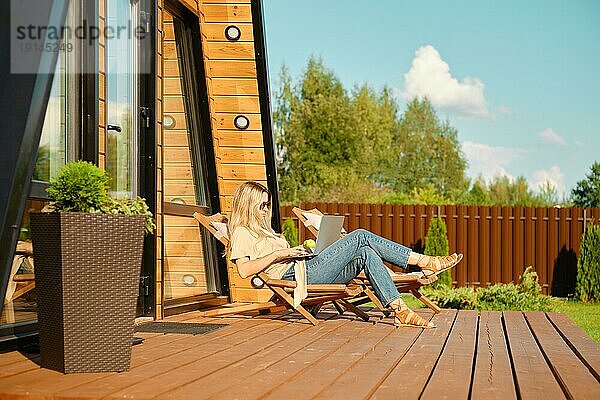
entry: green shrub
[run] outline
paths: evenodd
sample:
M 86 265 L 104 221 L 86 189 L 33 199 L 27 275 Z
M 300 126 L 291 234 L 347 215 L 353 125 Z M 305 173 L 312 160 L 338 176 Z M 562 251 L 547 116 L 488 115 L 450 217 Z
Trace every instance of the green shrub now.
M 50 182 L 47 192 L 51 200 L 50 210 L 58 212 L 78 212 L 135 215 L 145 215 L 145 231 L 149 234 L 153 233 L 156 226 L 152 215 L 144 199 L 139 197 L 135 199 L 121 199 L 117 200 L 109 197 L 108 190 L 109 178 L 106 172 L 92 163 L 81 161 L 77 161 L 65 165 L 55 179 Z
M 469 288 L 464 287 L 458 288 L 450 288 L 446 286 L 441 286 L 434 288 L 431 284 L 426 287 L 421 289 L 421 292 L 431 300 L 437 303 L 441 308 L 464 309 L 477 309 L 477 297 L 475 291 Z
M 104 203 L 108 202 L 108 188 L 109 178 L 105 171 L 89 162 L 80 161 L 67 164 L 61 170 L 57 177 L 50 184 L 47 190 L 48 194 L 53 201 L 54 208 L 59 211 L 88 212 L 98 212 Z
M 440 216 L 431 220 L 425 240 L 426 244 L 424 254 L 432 256 L 447 256 L 449 253 L 449 245 L 447 235 L 447 230 L 446 225 Z M 431 287 L 436 288 L 443 287 L 452 288 L 451 270 L 448 270 L 438 275 L 438 280 L 432 283 Z
M 292 248 L 293 247 L 298 246 L 299 242 L 299 236 L 298 231 L 294 222 L 291 218 L 287 218 L 284 223 L 282 228 L 284 236 Z
M 576 291 L 576 297 L 583 302 L 596 301 L 600 300 L 600 226 L 592 224 L 588 224 L 582 236 L 580 248 L 580 254 L 577 266 Z
M 479 288 L 475 290 L 468 288 L 461 288 L 451 289 L 444 287 L 436 289 L 428 287 L 421 290 L 424 294 L 444 308 L 491 310 L 544 311 L 554 311 L 561 301 L 542 294 L 537 274 L 530 266 L 524 271 L 519 284 L 510 283 L 506 284 L 496 284 L 487 288 Z

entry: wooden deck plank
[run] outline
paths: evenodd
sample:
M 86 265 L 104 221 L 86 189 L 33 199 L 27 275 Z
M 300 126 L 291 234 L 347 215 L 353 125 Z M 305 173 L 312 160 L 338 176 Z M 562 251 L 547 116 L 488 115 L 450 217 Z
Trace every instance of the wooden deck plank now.
M 329 335 L 318 341 L 313 342 L 310 346 L 305 347 L 298 351 L 271 365 L 242 383 L 215 394 L 211 399 L 231 399 L 235 398 L 252 399 L 260 398 L 278 386 L 285 383 L 307 368 L 311 368 L 322 359 L 327 357 L 353 338 L 357 337 L 371 325 L 362 321 L 344 324 Z M 324 321 L 324 324 L 336 323 L 333 321 Z M 350 319 L 346 317 L 339 317 L 343 319 Z
M 18 362 L 19 362 L 33 358 L 34 358 L 34 355 L 27 355 L 22 353 L 18 351 L 10 351 L 8 352 L 0 353 L 0 368 L 13 363 Z
M 265 369 L 295 352 L 299 351 L 330 334 L 344 324 L 349 323 L 348 319 L 338 319 L 330 323 L 321 323 L 314 328 L 306 327 L 302 334 L 289 337 L 273 346 L 251 356 L 230 365 L 218 371 L 168 393 L 164 396 L 176 398 L 190 398 L 199 400 L 208 398 L 225 389 L 236 386 L 251 379 L 253 375 L 264 373 Z
M 350 341 L 341 346 L 327 357 L 313 364 L 311 368 L 307 368 L 295 376 L 273 390 L 267 395 L 262 398 L 266 399 L 287 399 L 294 398 L 298 393 L 302 393 L 302 397 L 307 398 L 312 398 L 329 385 L 367 354 L 368 354 L 384 339 L 396 330 L 388 324 L 377 323 L 379 324 L 371 324 L 358 336 L 351 337 Z
M 510 351 L 517 382 L 517 388 L 521 399 L 526 400 L 537 400 L 542 399 L 547 400 L 562 399 L 566 398 L 560 386 L 553 376 L 549 366 L 547 364 L 529 328 L 526 323 L 522 313 L 514 311 L 504 311 L 503 316 Z
M 529 324 L 559 383 L 567 394 L 567 397 L 577 399 L 600 399 L 600 385 L 596 379 L 590 372 L 586 366 L 564 341 L 543 312 L 527 312 L 525 316 Z
M 588 367 L 593 375 L 600 381 L 600 350 L 598 344 L 584 331 L 575 324 L 566 314 L 560 313 L 550 313 L 546 313 L 548 318 L 578 356 Z
M 357 320 L 355 316 L 338 314 L 330 306 L 318 315 L 324 321 L 314 328 L 296 313 L 218 318 L 205 318 L 194 312 L 166 320 L 184 322 L 229 323 L 226 327 L 204 335 L 153 334 L 135 333 L 147 341 L 133 348 L 131 370 L 122 373 L 66 374 L 40 368 L 35 359 L 14 351 L 0 354 L 0 399 L 39 400 L 117 398 L 145 399 L 156 398 L 180 399 L 271 398 L 354 399 L 480 398 L 510 400 L 517 399 L 600 398 L 600 382 L 592 366 L 597 365 L 600 347 L 565 316 L 557 313 L 482 312 L 477 326 L 475 311 L 444 310 L 432 318 L 429 310 L 420 312 L 437 324 L 438 329 L 426 330 L 406 328 L 394 329 L 390 318 L 385 318 L 378 312 L 370 312 L 372 324 Z
M 468 398 L 470 387 L 477 332 L 478 312 L 474 310 L 463 310 L 459 311 L 441 355 L 430 379 L 421 396 L 422 400 L 433 399 L 459 399 Z
M 348 398 L 368 398 L 369 394 L 376 390 L 381 382 L 405 354 L 422 332 L 420 329 L 394 329 L 392 333 L 379 343 L 374 350 L 367 355 L 352 366 L 316 396 L 315 399 Z M 422 317 L 430 320 L 434 313 L 428 313 Z M 359 385 L 355 384 L 360 381 Z
M 397 398 L 401 393 L 402 399 L 418 399 L 437 361 L 457 314 L 456 310 L 442 310 L 440 314 L 435 315 L 432 320 L 438 327 L 434 329 L 424 330 L 417 339 L 413 345 L 387 377 L 372 395 L 371 399 L 388 399 Z
M 501 312 L 495 311 L 482 311 L 480 315 L 478 339 L 475 366 L 475 371 L 473 379 L 471 398 L 476 399 L 483 398 L 491 400 L 516 400 L 517 397 L 507 345 L 502 325 L 501 316 Z
M 214 351 L 215 344 L 208 343 L 205 349 L 194 350 L 189 353 L 191 359 L 195 356 L 195 360 L 184 365 L 180 365 L 160 375 L 160 379 L 142 381 L 110 395 L 109 398 L 137 397 L 159 396 L 165 398 L 173 398 L 171 394 L 165 394 L 216 371 L 250 356 L 283 340 L 288 336 L 297 334 L 308 327 L 304 324 L 297 324 L 280 321 L 269 321 L 262 324 L 263 332 L 246 340 L 239 340 L 232 346 Z M 209 351 L 212 353 L 206 357 L 201 357 L 202 351 Z
M 31 358 L 25 358 L 24 356 L 24 360 L 16 361 L 12 363 L 3 365 L 0 369 L 0 378 L 2 378 L 18 374 L 32 370 L 39 369 L 39 357 Z
M 132 368 L 125 374 L 120 374 L 105 376 L 95 381 L 58 393 L 60 396 L 80 398 L 94 396 L 102 397 L 109 396 L 115 393 L 125 391 L 132 387 L 142 384 L 152 378 L 161 376 L 173 370 L 198 361 L 215 353 L 232 347 L 247 340 L 259 337 L 270 330 L 278 328 L 281 324 L 272 324 L 265 326 L 265 321 L 257 320 L 246 320 L 230 327 L 225 327 L 210 334 L 193 336 L 187 335 L 170 335 L 177 336 L 183 336 L 183 339 L 175 343 L 171 343 L 156 349 L 149 354 L 142 347 L 139 354 L 132 354 Z M 153 392 L 146 392 L 148 396 Z

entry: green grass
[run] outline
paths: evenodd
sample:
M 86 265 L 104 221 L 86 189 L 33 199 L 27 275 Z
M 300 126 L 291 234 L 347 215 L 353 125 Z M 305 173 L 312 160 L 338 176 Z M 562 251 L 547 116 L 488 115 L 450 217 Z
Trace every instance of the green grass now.
M 577 301 L 569 300 L 565 300 L 561 302 L 556 311 L 565 313 L 572 319 L 574 323 L 580 327 L 598 343 L 600 343 L 600 303 L 584 303 Z M 408 294 L 405 294 L 401 297 L 410 308 L 415 309 L 423 308 L 426 306 L 412 295 Z
M 569 300 L 560 304 L 557 310 L 566 314 L 580 327 L 585 331 L 598 343 L 600 343 L 600 302 L 590 303 L 585 303 Z

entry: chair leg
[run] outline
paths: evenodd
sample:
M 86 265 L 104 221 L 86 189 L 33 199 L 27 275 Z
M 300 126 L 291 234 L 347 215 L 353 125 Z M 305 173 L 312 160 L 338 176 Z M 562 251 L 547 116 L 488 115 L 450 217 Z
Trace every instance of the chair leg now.
M 297 311 L 308 320 L 313 325 L 318 325 L 318 320 L 309 313 L 302 305 L 298 305 L 295 309 L 293 306 L 293 298 L 280 287 L 270 287 L 283 301 L 289 304 L 291 308 L 293 308 Z
M 440 313 L 441 310 L 439 306 L 438 306 L 425 296 L 421 294 L 418 290 L 419 289 L 410 289 L 411 293 L 435 313 Z
M 344 305 L 346 307 L 355 314 L 359 317 L 365 321 L 368 321 L 370 317 L 369 316 L 368 314 L 351 303 L 344 299 L 340 299 L 340 300 Z
M 390 315 L 390 311 L 385 308 L 381 302 L 370 288 L 366 287 L 365 286 L 364 292 L 375 305 L 386 317 Z
M 316 317 L 323 305 L 323 303 L 318 303 L 313 306 L 312 306 L 310 311 L 311 315 L 313 315 L 316 319 Z
M 337 300 L 332 301 L 332 302 L 337 311 L 338 311 L 339 315 L 343 315 L 343 314 L 345 311 L 343 307 L 339 304 Z

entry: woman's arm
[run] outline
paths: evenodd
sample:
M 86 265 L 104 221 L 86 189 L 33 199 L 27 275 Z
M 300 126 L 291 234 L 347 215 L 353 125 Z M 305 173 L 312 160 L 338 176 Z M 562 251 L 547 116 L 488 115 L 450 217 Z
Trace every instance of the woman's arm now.
M 238 272 L 243 279 L 262 271 L 273 264 L 282 262 L 296 258 L 306 254 L 306 249 L 301 245 L 292 248 L 288 248 L 277 250 L 263 257 L 254 260 L 250 260 L 249 257 L 244 257 L 234 260 L 238 269 Z

